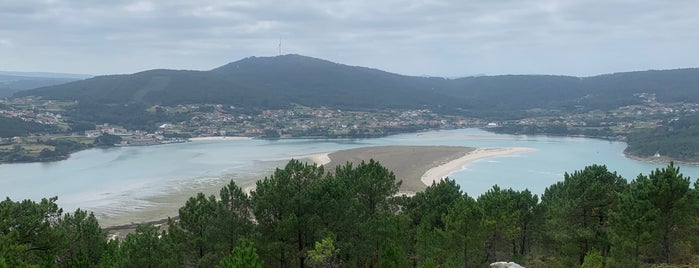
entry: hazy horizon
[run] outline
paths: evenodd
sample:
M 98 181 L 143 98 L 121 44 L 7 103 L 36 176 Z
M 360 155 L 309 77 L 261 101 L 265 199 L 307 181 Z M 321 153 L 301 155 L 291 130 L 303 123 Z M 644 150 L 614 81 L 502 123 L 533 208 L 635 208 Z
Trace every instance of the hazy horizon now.
M 4 70 L 0 70 L 0 75 L 16 76 L 21 77 L 42 77 L 65 78 L 86 79 L 97 76 L 106 75 L 125 75 L 157 69 L 167 69 L 165 68 L 155 68 L 153 69 L 141 70 L 131 73 L 110 73 L 98 74 L 76 73 L 51 72 L 35 71 L 24 71 Z M 436 77 L 450 79 L 454 79 L 471 77 L 488 76 L 517 75 L 543 75 L 564 76 L 577 77 L 581 78 L 618 73 L 648 71 L 676 70 L 679 69 L 695 69 L 699 67 L 677 67 L 679 68 L 665 69 L 628 70 L 624 71 L 615 71 L 607 73 L 602 73 L 585 76 L 580 76 L 561 74 L 533 73 L 526 73 L 516 74 L 512 73 L 492 74 L 486 74 L 482 73 L 476 74 L 470 74 L 451 76 L 423 75 L 414 75 L 398 73 L 388 70 L 378 69 L 380 70 L 401 75 L 421 77 Z M 216 67 L 204 70 L 186 69 L 188 68 L 180 69 L 171 69 L 174 70 L 205 71 L 221 66 L 214 66 Z M 357 67 L 364 67 L 373 68 L 368 66 L 354 66 Z M 340 64 L 346 64 L 339 62 L 333 62 Z M 276 56 L 268 56 L 272 58 Z M 253 57 L 260 57 L 258 56 L 250 56 Z
M 395 1 L 307 2 L 278 3 L 273 1 L 145 1 L 123 0 L 104 2 L 89 2 L 66 0 L 43 1 L 27 0 L 0 3 L 0 15 L 5 19 L 0 27 L 0 70 L 23 72 L 43 72 L 85 74 L 126 74 L 153 69 L 207 70 L 250 56 L 274 56 L 280 54 L 300 54 L 344 64 L 374 68 L 405 75 L 420 76 L 457 77 L 477 75 L 524 74 L 568 75 L 582 77 L 619 72 L 699 67 L 699 34 L 696 30 L 699 25 L 699 2 L 685 1 L 659 2 L 647 0 L 630 2 L 622 0 L 604 1 L 468 1 L 399 2 Z

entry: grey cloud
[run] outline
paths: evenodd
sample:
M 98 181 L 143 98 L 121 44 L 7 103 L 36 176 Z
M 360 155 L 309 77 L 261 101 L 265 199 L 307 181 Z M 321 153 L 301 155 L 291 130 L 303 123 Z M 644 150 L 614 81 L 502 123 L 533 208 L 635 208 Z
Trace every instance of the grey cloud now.
M 699 47 L 698 18 L 699 4 L 692 1 L 610 0 L 571 1 L 537 0 L 466 1 L 428 0 L 285 1 L 163 0 L 70 1 L 60 0 L 49 1 L 0 1 L 0 69 L 14 70 L 117 73 L 134 72 L 149 68 L 209 69 L 243 57 L 274 55 L 280 37 L 285 52 L 304 54 L 349 64 L 381 68 L 393 72 L 417 75 L 425 74 L 451 76 L 464 74 L 541 73 L 587 75 L 614 71 L 695 66 L 699 58 L 693 47 Z

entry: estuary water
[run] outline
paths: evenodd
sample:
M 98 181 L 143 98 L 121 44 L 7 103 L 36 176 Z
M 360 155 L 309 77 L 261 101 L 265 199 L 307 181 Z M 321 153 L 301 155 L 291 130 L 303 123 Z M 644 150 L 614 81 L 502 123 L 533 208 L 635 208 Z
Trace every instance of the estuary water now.
M 627 158 L 623 154 L 626 143 L 586 138 L 509 135 L 495 134 L 477 129 L 461 129 L 404 134 L 372 139 L 302 139 L 280 140 L 228 139 L 142 147 L 129 147 L 85 150 L 74 154 L 67 160 L 48 163 L 0 164 L 0 197 L 8 197 L 14 200 L 31 199 L 38 200 L 44 197 L 59 196 L 58 203 L 67 213 L 79 208 L 95 211 L 103 226 L 158 219 L 174 215 L 187 198 L 199 192 L 214 194 L 232 178 L 243 188 L 253 186 L 255 181 L 269 175 L 275 167 L 281 167 L 291 158 L 302 158 L 310 155 L 360 147 L 390 145 L 439 145 L 481 147 L 530 147 L 537 151 L 508 156 L 484 159 L 471 163 L 449 176 L 457 181 L 465 192 L 474 198 L 496 185 L 517 190 L 527 189 L 539 195 L 550 185 L 563 179 L 563 175 L 593 164 L 605 164 L 609 170 L 617 172 L 630 181 L 640 174 L 646 174 L 667 164 L 643 162 Z M 699 177 L 699 166 L 680 165 L 683 174 L 694 179 Z

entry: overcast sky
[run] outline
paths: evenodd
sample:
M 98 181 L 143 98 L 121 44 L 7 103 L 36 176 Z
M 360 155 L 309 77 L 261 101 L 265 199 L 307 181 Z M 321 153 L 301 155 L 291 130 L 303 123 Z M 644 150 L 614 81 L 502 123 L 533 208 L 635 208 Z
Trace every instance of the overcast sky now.
M 585 76 L 624 71 L 699 67 L 699 1 L 689 0 L 530 0 L 456 0 L 452 1 L 368 0 L 322 1 L 212 0 L 162 0 L 143 1 L 121 0 L 0 0 L 0 71 L 35 71 L 98 74 L 131 73 L 156 68 L 206 70 L 250 56 L 277 56 L 280 38 L 282 43 L 282 54 L 299 54 L 351 65 L 365 66 L 407 75 L 458 76 L 485 74 L 555 74 Z

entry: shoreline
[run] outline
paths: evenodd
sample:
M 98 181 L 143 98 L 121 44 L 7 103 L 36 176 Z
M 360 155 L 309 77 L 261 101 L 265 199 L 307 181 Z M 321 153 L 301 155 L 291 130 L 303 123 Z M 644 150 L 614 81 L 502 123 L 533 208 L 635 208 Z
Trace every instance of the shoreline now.
M 699 166 L 699 161 L 686 161 L 678 160 L 668 157 L 663 156 L 657 157 L 653 156 L 645 157 L 637 156 L 630 153 L 624 152 L 623 153 L 626 158 L 627 158 L 641 162 L 647 163 L 660 164 L 669 164 L 672 162 L 676 164 L 682 165 L 686 165 Z
M 207 141 L 215 141 L 236 140 L 250 140 L 254 139 L 252 137 L 234 136 L 210 136 L 206 137 L 197 137 L 189 138 L 188 140 L 192 142 Z
M 450 175 L 463 169 L 463 167 L 475 161 L 483 159 L 513 155 L 521 153 L 526 153 L 536 151 L 534 148 L 522 147 L 513 147 L 511 148 L 479 148 L 467 153 L 461 157 L 431 168 L 425 172 L 421 178 L 421 182 L 427 186 L 430 186 L 433 182 L 437 183 L 442 181 L 442 180 Z
M 653 163 L 661 163 L 668 164 L 672 162 L 679 164 L 699 166 L 699 160 L 695 161 L 690 161 L 675 159 L 667 156 L 657 157 L 650 156 L 646 157 L 639 156 L 623 151 L 623 155 L 627 158 L 642 162 Z M 91 146 L 89 147 L 71 151 L 64 155 L 46 159 L 37 159 L 13 161 L 0 161 L 0 165 L 9 164 L 42 163 L 58 162 L 69 159 L 72 154 L 87 150 L 98 148 Z M 259 139 L 255 137 L 239 136 L 202 136 L 185 139 L 190 142 L 223 141 L 230 140 L 233 141 L 252 140 Z M 602 137 L 579 135 L 556 135 L 541 133 L 536 135 L 558 137 L 576 137 L 592 139 L 618 141 L 625 142 L 625 141 L 610 137 Z M 513 136 L 517 134 L 505 132 L 493 131 L 486 128 L 476 127 L 478 129 L 497 134 Z M 288 137 L 279 139 L 335 139 L 331 137 Z M 464 135 L 463 138 L 476 139 L 480 139 L 485 138 L 492 139 L 494 138 L 482 135 Z M 419 136 L 425 135 L 421 133 L 435 129 L 430 129 L 426 130 L 406 133 L 415 133 Z M 143 146 L 151 146 L 171 144 L 167 142 L 163 143 L 142 145 Z M 396 132 L 388 135 L 381 135 L 367 138 L 375 138 L 397 134 Z M 507 137 L 502 137 L 498 139 L 507 139 Z M 432 136 L 440 136 L 437 134 L 432 134 Z
M 321 154 L 317 154 L 303 157 L 303 158 L 308 159 L 318 165 L 326 165 L 331 162 L 330 153 L 319 153 Z
M 296 156 L 291 158 L 306 161 L 325 166 L 328 172 L 332 172 L 332 165 L 345 164 L 346 157 L 351 156 L 353 160 L 362 160 L 366 158 L 374 158 L 389 170 L 396 171 L 396 178 L 403 181 L 403 185 L 397 195 L 407 195 L 411 196 L 431 185 L 431 181 L 440 181 L 445 177 L 460 170 L 466 165 L 475 161 L 488 158 L 506 156 L 535 151 L 537 149 L 524 147 L 504 148 L 480 148 L 453 146 L 376 146 L 374 147 L 365 147 L 318 154 Z M 128 234 L 134 232 L 137 225 L 144 224 L 152 224 L 162 228 L 167 228 L 167 217 L 160 216 L 142 218 L 131 222 L 113 219 L 104 221 L 102 229 L 108 232 L 110 237 L 118 237 L 122 240 Z M 236 181 L 243 191 L 249 194 L 255 188 L 257 180 L 263 177 L 255 177 L 248 180 Z M 381 162 L 381 158 L 387 158 L 394 159 L 394 161 Z M 176 219 L 177 215 L 171 218 Z
M 365 147 L 346 150 L 342 150 L 327 154 L 331 161 L 325 165 L 326 171 L 331 172 L 337 167 L 349 162 L 357 164 L 361 161 L 367 161 L 371 159 L 378 161 L 381 165 L 394 173 L 397 180 L 401 180 L 402 184 L 399 192 L 413 194 L 424 190 L 434 182 L 438 182 L 452 174 L 461 170 L 467 165 L 478 160 L 496 157 L 500 157 L 532 152 L 538 149 L 525 147 L 491 148 L 480 148 L 456 146 L 407 146 L 385 146 Z M 315 155 L 316 159 L 308 158 L 317 163 L 326 163 L 326 154 Z

